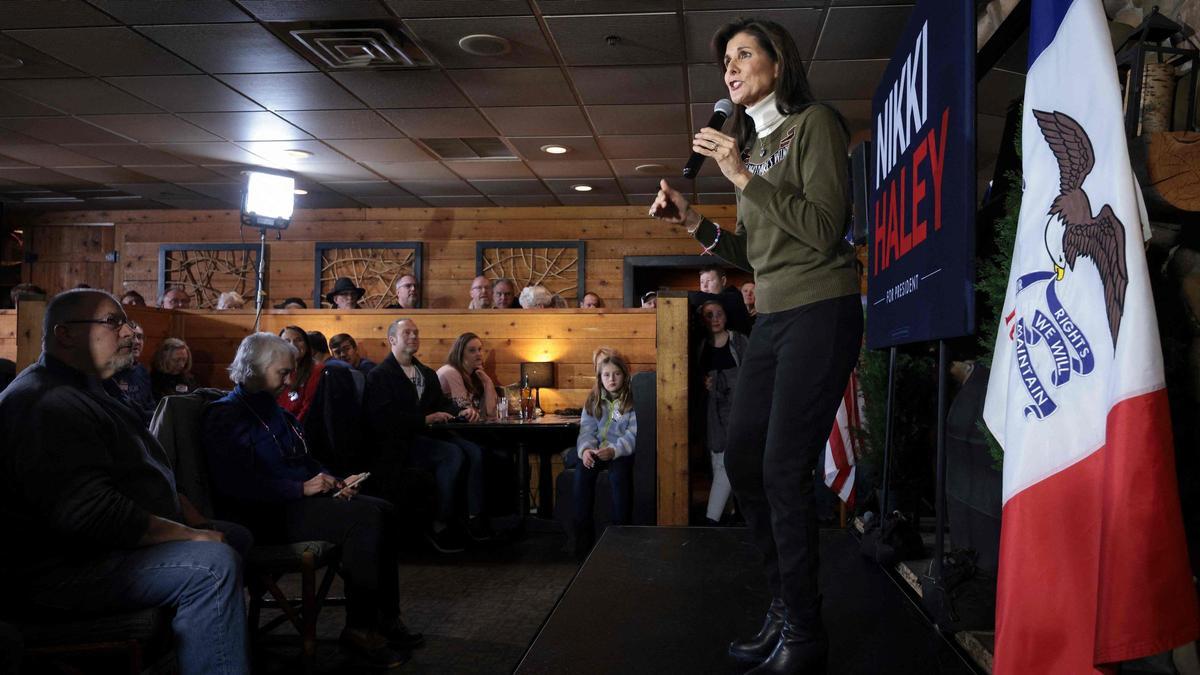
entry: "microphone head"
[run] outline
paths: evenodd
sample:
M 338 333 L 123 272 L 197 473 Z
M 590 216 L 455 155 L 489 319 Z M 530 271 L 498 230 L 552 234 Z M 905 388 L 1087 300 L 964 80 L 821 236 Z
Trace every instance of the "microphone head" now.
M 735 107 L 731 100 L 727 98 L 723 98 L 714 104 L 714 112 L 719 112 L 728 117 L 732 115 L 735 109 Z

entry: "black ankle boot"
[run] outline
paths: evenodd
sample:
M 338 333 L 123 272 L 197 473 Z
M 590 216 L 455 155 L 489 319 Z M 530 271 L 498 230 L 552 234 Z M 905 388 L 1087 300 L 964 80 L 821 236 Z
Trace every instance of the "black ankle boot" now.
M 822 675 L 826 672 L 828 648 L 828 639 L 818 613 L 814 617 L 804 621 L 796 621 L 790 615 L 785 617 L 777 643 L 771 653 L 760 665 L 749 671 L 746 675 Z
M 776 646 L 784 620 L 785 607 L 781 598 L 775 598 L 771 602 L 762 626 L 757 634 L 750 639 L 731 642 L 727 652 L 737 660 L 745 662 L 760 663 L 768 657 Z

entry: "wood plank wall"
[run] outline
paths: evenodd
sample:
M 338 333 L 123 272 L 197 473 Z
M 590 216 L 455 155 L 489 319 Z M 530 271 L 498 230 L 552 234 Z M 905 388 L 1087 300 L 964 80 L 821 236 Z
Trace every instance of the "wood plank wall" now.
M 466 307 L 471 279 L 475 276 L 475 243 L 482 240 L 584 240 L 586 244 L 586 287 L 602 296 L 609 307 L 621 306 L 623 262 L 626 255 L 696 255 L 700 247 L 679 227 L 666 225 L 647 217 L 645 207 L 583 207 L 416 209 L 357 209 L 301 210 L 280 241 L 268 237 L 270 303 L 292 296 L 312 298 L 314 243 L 322 241 L 424 241 L 423 296 L 426 308 Z M 257 232 L 239 228 L 237 211 L 144 210 L 140 211 L 60 212 L 21 217 L 23 227 L 32 232 L 31 247 L 38 261 L 27 265 L 22 279 L 32 279 L 54 294 L 81 281 L 119 293 L 129 288 L 141 292 L 151 303 L 156 292 L 158 249 L 162 243 L 257 243 Z M 736 216 L 733 205 L 698 207 L 707 215 L 731 227 Z M 102 273 L 103 253 L 110 248 L 118 252 L 119 262 L 110 265 L 112 276 Z M 98 222 L 112 226 L 94 227 Z
M 0 358 L 11 360 L 15 362 L 17 357 L 17 310 L 0 310 Z

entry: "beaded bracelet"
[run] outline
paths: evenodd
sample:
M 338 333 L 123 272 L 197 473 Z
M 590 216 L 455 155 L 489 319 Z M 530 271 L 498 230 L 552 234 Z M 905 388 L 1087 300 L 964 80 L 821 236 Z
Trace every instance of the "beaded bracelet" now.
M 714 224 L 716 231 L 716 236 L 711 244 L 703 248 L 701 255 L 711 255 L 713 250 L 717 245 L 721 236 L 722 228 Z

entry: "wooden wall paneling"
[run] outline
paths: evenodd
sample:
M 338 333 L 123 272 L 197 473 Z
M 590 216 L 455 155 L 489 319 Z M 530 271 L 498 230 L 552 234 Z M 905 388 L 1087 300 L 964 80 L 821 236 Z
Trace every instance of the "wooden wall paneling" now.
M 689 359 L 688 338 L 688 305 L 685 293 L 663 293 L 657 300 L 657 438 L 658 514 L 658 525 L 688 525 L 690 493 L 688 462 L 689 430 L 687 398 Z
M 17 353 L 17 310 L 0 310 L 0 358 L 16 361 Z
M 16 370 L 19 372 L 37 360 L 41 353 L 42 327 L 47 301 L 43 300 L 22 300 L 17 310 L 16 328 L 15 332 L 16 344 Z
M 78 283 L 85 283 L 95 288 L 110 289 L 113 283 L 113 263 L 108 257 L 115 249 L 114 227 L 107 225 L 66 225 L 34 228 L 29 234 L 28 253 L 35 255 L 36 259 L 28 265 L 28 279 L 52 294 L 75 287 Z
M 149 369 L 151 365 L 154 353 L 165 338 L 170 337 L 182 337 L 179 321 L 176 313 L 169 310 L 163 310 L 152 307 L 126 306 L 125 309 L 127 317 L 138 322 L 144 330 L 145 339 L 139 361 Z

